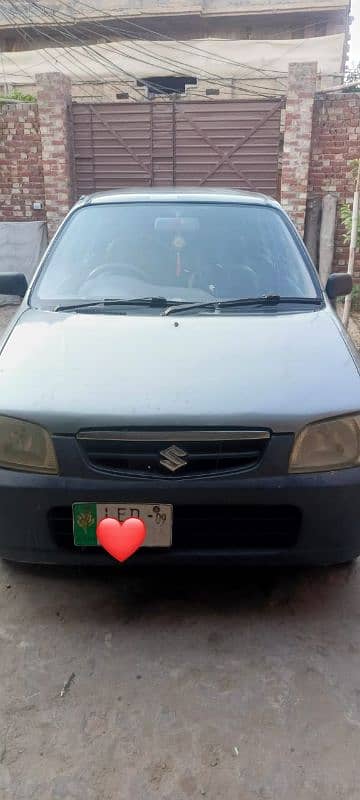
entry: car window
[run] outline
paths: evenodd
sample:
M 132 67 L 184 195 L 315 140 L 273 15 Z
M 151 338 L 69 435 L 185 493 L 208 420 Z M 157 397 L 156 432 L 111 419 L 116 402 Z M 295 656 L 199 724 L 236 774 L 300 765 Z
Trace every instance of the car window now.
M 50 250 L 35 286 L 34 300 L 43 301 L 89 300 L 107 298 L 131 298 L 143 296 L 163 296 L 170 300 L 181 300 L 188 302 L 211 299 L 226 299 L 274 294 L 286 297 L 316 297 L 317 290 L 298 244 L 287 226 L 281 213 L 270 207 L 230 203 L 140 203 L 133 202 L 86 206 L 72 213 Z

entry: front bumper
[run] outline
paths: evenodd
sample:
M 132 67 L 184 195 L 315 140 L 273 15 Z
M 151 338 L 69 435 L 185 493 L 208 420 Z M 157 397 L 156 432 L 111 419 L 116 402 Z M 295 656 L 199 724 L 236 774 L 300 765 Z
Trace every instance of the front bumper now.
M 197 536 L 195 546 L 189 546 L 189 536 L 182 537 L 180 528 L 173 546 L 165 550 L 143 548 L 131 558 L 132 564 L 189 564 L 204 563 L 219 564 L 227 562 L 249 564 L 324 564 L 348 561 L 360 554 L 360 468 L 318 474 L 300 475 L 275 474 L 280 465 L 244 473 L 182 480 L 175 477 L 153 480 L 105 475 L 71 459 L 64 440 L 57 449 L 63 448 L 60 464 L 69 476 L 44 476 L 0 470 L 0 556 L 15 561 L 42 563 L 106 565 L 116 564 L 101 548 L 76 548 L 71 541 L 71 507 L 74 502 L 123 503 L 171 503 L 179 517 L 186 508 L 190 520 L 192 508 L 196 519 L 199 507 L 207 508 L 209 520 L 216 518 L 216 536 L 209 537 L 207 527 L 202 531 L 201 544 Z M 231 508 L 259 510 L 261 519 L 256 521 L 256 533 L 276 509 L 291 509 L 288 534 L 280 544 L 272 521 L 270 534 L 267 539 L 268 523 L 264 524 L 263 536 L 251 538 L 252 524 L 248 519 L 245 540 L 243 525 L 231 519 Z M 54 510 L 63 510 L 66 528 L 63 535 L 55 535 L 50 523 Z M 296 531 L 290 529 L 296 523 Z M 68 470 L 64 469 L 67 460 Z

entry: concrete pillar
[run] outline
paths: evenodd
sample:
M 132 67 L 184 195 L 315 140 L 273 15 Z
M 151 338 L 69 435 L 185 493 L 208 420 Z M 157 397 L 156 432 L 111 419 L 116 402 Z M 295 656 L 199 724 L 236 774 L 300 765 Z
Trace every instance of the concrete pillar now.
M 44 180 L 46 220 L 50 239 L 74 201 L 74 164 L 72 139 L 71 110 L 71 80 L 60 73 L 46 73 L 36 75 L 39 123 L 42 149 L 42 157 Z
M 325 289 L 328 278 L 332 270 L 333 265 L 335 238 L 337 203 L 337 195 L 329 193 L 323 197 L 322 204 L 322 215 L 320 233 L 319 260 L 319 272 L 321 283 Z
M 313 62 L 289 64 L 289 77 L 285 119 L 284 143 L 281 188 L 281 201 L 285 209 L 295 223 L 300 233 L 304 235 L 305 218 L 308 187 L 308 178 L 312 136 L 313 109 L 316 84 L 317 64 Z

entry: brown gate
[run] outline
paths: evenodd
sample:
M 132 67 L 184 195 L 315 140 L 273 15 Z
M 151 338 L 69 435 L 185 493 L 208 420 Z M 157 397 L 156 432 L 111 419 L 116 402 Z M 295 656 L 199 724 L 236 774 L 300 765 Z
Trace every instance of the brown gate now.
M 281 101 L 238 100 L 232 101 L 168 102 L 116 104 L 73 104 L 74 134 L 77 196 L 95 191 L 116 188 L 156 186 L 191 186 L 232 187 L 264 192 L 276 197 L 278 193 L 278 183 Z

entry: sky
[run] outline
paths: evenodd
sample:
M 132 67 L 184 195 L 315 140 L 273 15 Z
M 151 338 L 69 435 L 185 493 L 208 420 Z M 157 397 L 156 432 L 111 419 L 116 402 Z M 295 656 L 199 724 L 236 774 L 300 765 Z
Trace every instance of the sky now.
M 352 0 L 351 7 L 351 15 L 355 18 L 351 26 L 351 39 L 349 59 L 350 64 L 354 63 L 357 64 L 360 62 L 360 0 Z

